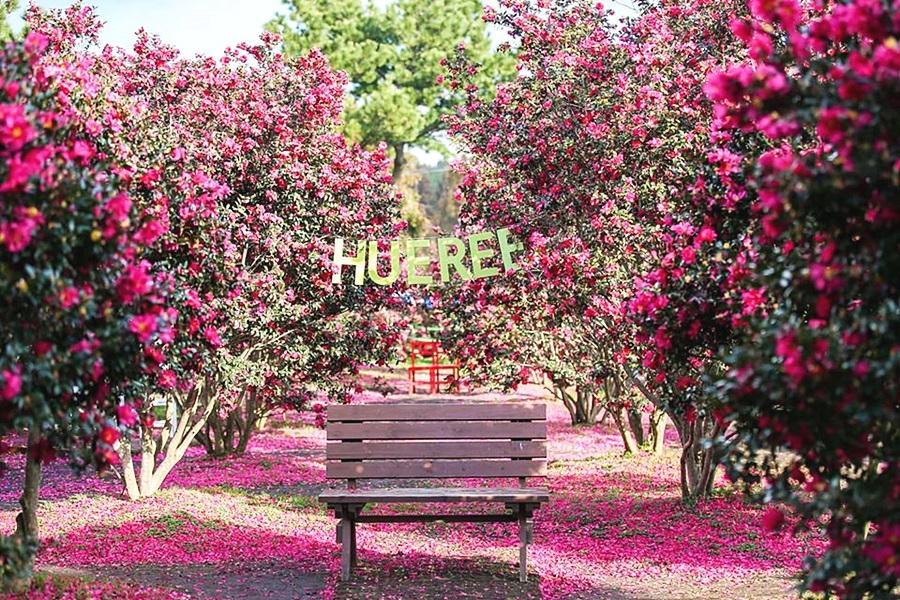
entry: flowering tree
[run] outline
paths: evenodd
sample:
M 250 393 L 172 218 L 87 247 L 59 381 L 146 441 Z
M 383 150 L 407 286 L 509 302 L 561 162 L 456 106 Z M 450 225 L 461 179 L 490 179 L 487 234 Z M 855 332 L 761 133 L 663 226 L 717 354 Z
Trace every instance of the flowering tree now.
M 121 71 L 124 91 L 148 104 L 139 126 L 172 145 L 164 154 L 141 164 L 159 166 L 143 170 L 143 197 L 149 211 L 163 211 L 180 228 L 158 260 L 170 261 L 185 297 L 184 309 L 188 317 L 188 347 L 203 347 L 208 359 L 187 353 L 165 382 L 176 422 L 176 435 L 149 441 L 150 431 L 145 432 L 141 495 L 151 494 L 203 426 L 204 417 L 220 412 L 203 435 L 214 452 L 242 451 L 253 426 L 269 407 L 284 403 L 298 408 L 322 392 L 341 399 L 359 362 L 380 360 L 391 351 L 399 333 L 379 310 L 390 298 L 390 291 L 335 286 L 331 281 L 331 238 L 365 239 L 390 236 L 398 231 L 397 206 L 383 152 L 370 154 L 348 144 L 335 131 L 341 109 L 343 78 L 329 69 L 322 55 L 314 53 L 288 64 L 273 50 L 274 36 L 263 46 L 242 48 L 217 62 L 207 59 L 183 60 L 149 38 L 140 39 L 134 55 L 123 57 Z M 150 480 L 143 478 L 150 451 L 166 456 Z M 158 131 L 157 123 L 168 114 L 174 125 Z M 227 430 L 243 414 L 236 438 Z M 148 71 L 148 62 L 165 66 Z M 180 193 L 169 193 L 173 183 Z
M 74 467 L 115 462 L 115 446 L 123 431 L 137 424 L 137 413 L 131 399 L 138 396 L 144 376 L 157 368 L 145 355 L 157 339 L 170 337 L 174 316 L 164 303 L 165 280 L 159 273 L 151 275 L 142 255 L 155 240 L 159 224 L 138 212 L 126 191 L 129 173 L 99 155 L 77 100 L 66 95 L 64 81 L 82 76 L 85 64 L 70 64 L 65 71 L 45 68 L 41 61 L 49 40 L 43 33 L 31 32 L 22 43 L 7 44 L 0 53 L 0 156 L 0 313 L 3 322 L 0 361 L 0 433 L 27 432 L 25 484 L 16 534 L 1 543 L 3 580 L 29 576 L 38 533 L 37 506 L 42 464 L 62 452 L 70 455 Z
M 716 380 L 724 415 L 735 421 L 737 436 L 727 444 L 729 473 L 769 502 L 786 502 L 798 512 L 802 528 L 825 515 L 830 544 L 823 556 L 809 561 L 805 587 L 846 597 L 889 597 L 896 592 L 900 568 L 900 434 L 897 429 L 900 368 L 897 340 L 900 327 L 897 251 L 900 214 L 900 146 L 897 95 L 900 90 L 900 5 L 874 1 L 828 2 L 809 15 L 795 1 L 751 2 L 754 19 L 734 26 L 754 51 L 754 61 L 720 71 L 707 87 L 724 129 L 767 136 L 776 147 L 766 152 L 746 154 L 747 185 L 754 190 L 753 217 L 759 223 L 751 240 L 757 256 L 750 266 L 752 282 L 761 289 L 762 312 L 749 323 L 749 338 L 729 355 L 729 372 Z M 774 507 L 767 516 L 768 527 L 778 527 L 785 517 Z
M 707 332 L 693 331 L 677 354 L 672 350 L 672 327 L 656 321 L 657 313 L 671 302 L 665 283 L 683 284 L 684 267 L 696 259 L 698 248 L 712 249 L 718 233 L 702 216 L 708 196 L 700 198 L 703 181 L 718 174 L 708 155 L 712 107 L 701 91 L 708 72 L 744 51 L 727 27 L 731 13 L 742 11 L 740 3 L 666 1 L 646 6 L 641 15 L 617 32 L 602 9 L 586 2 L 554 2 L 535 9 L 518 2 L 505 3 L 503 12 L 487 16 L 508 26 L 520 43 L 518 81 L 499 88 L 495 100 L 486 103 L 477 89 L 469 84 L 470 100 L 451 128 L 474 156 L 462 188 L 462 222 L 491 222 L 509 226 L 525 242 L 527 256 L 536 255 L 525 289 L 537 311 L 578 322 L 588 343 L 580 347 L 606 362 L 600 372 L 616 374 L 672 419 L 682 442 L 682 491 L 687 500 L 710 492 L 717 455 L 703 445 L 703 437 L 716 433 L 717 423 L 708 409 L 708 396 L 688 393 L 699 388 L 699 375 L 715 364 L 712 357 L 734 328 L 718 319 L 710 322 Z M 705 322 L 689 316 L 695 297 L 688 286 L 678 290 L 682 304 L 671 303 L 672 316 L 688 331 Z M 466 85 L 471 64 L 452 63 L 453 85 Z M 708 285 L 703 294 L 716 299 L 720 289 Z M 703 306 L 711 315 L 717 303 Z M 730 248 L 730 237 L 718 243 Z
M 542 278 L 558 269 L 567 269 L 574 278 L 581 270 L 568 261 L 567 251 L 554 248 L 551 240 L 534 232 L 529 240 L 527 255 L 517 258 L 517 271 L 505 273 L 502 278 L 464 282 L 451 287 L 443 294 L 441 308 L 444 315 L 444 340 L 465 366 L 469 377 L 508 390 L 537 376 L 546 381 L 555 398 L 561 401 L 570 414 L 572 425 L 592 425 L 610 415 L 620 431 L 626 452 L 637 453 L 644 438 L 639 409 L 642 403 L 631 391 L 626 375 L 605 344 L 606 336 L 597 333 L 597 324 L 562 310 L 557 311 L 553 290 L 538 286 Z M 662 428 L 657 426 L 652 433 L 655 442 L 661 442 Z M 475 204 L 464 204 L 464 219 L 469 217 Z
M 259 418 L 275 405 L 300 407 L 321 394 L 343 399 L 359 363 L 380 360 L 393 349 L 399 330 L 380 310 L 392 299 L 391 289 L 336 286 L 331 282 L 332 237 L 374 238 L 391 236 L 401 229 L 384 152 L 365 153 L 336 134 L 344 78 L 331 70 L 317 52 L 288 63 L 273 49 L 278 40 L 269 35 L 261 46 L 243 46 L 217 61 L 209 58 L 181 59 L 173 49 L 142 33 L 133 52 L 107 48 L 100 54 L 86 53 L 95 62 L 90 83 L 107 90 L 95 110 L 125 115 L 128 125 L 96 142 L 121 156 L 133 172 L 131 193 L 143 211 L 165 225 L 159 250 L 146 256 L 151 264 L 166 268 L 175 278 L 181 323 L 167 361 L 161 363 L 152 399 L 162 414 L 147 403 L 140 424 L 141 460 L 138 474 L 127 443 L 120 446 L 128 492 L 134 498 L 153 494 L 199 433 L 214 452 L 241 451 Z M 36 28 L 79 27 L 87 37 L 98 27 L 91 13 L 80 13 L 80 19 L 32 10 L 31 23 Z M 80 47 L 60 45 L 55 52 L 60 63 L 84 53 Z M 151 426 L 159 415 L 167 424 L 160 430 Z

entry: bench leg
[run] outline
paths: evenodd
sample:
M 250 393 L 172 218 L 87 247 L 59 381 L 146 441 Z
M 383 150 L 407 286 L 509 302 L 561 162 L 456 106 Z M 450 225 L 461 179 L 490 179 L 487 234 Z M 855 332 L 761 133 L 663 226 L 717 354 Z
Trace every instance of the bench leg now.
M 357 525 L 356 521 L 351 521 L 351 567 L 357 567 L 357 540 L 356 531 Z
M 518 516 L 519 532 L 519 574 L 520 582 L 527 582 L 527 569 L 528 519 L 524 507 L 520 507 Z
M 341 519 L 340 527 L 341 531 L 341 581 L 350 581 L 351 567 L 352 539 L 353 533 L 352 529 L 354 524 L 352 520 L 345 517 Z

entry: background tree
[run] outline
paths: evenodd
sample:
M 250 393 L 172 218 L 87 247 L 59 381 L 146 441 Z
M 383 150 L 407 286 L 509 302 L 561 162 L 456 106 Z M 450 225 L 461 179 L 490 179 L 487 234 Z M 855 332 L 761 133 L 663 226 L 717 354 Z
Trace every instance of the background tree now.
M 441 118 L 456 108 L 464 95 L 439 85 L 444 69 L 440 63 L 463 47 L 467 57 L 481 65 L 476 80 L 487 89 L 512 75 L 512 61 L 508 55 L 493 53 L 485 23 L 481 20 L 482 4 L 479 0 L 394 0 L 386 4 L 361 0 L 285 0 L 287 14 L 277 16 L 266 26 L 283 37 L 284 52 L 297 56 L 315 47 L 324 52 L 333 68 L 347 73 L 350 86 L 345 112 L 345 132 L 368 148 L 384 141 L 393 152 L 393 178 L 397 182 L 409 147 L 445 149 L 439 134 L 446 129 Z
M 419 172 L 419 164 L 415 157 L 411 156 L 406 159 L 406 167 L 394 181 L 403 199 L 400 209 L 402 218 L 407 224 L 406 233 L 414 237 L 425 237 L 432 233 L 433 225 L 425 211 L 420 192 L 422 176 Z
M 419 176 L 418 182 L 416 187 L 423 210 L 430 220 L 439 231 L 448 234 L 453 232 L 458 221 L 459 211 L 459 204 L 456 193 L 462 178 L 446 158 L 431 166 L 419 166 L 416 170 Z
M 9 15 L 17 9 L 19 4 L 19 0 L 0 0 L 0 42 L 5 42 L 12 39 L 14 37 L 14 33 L 10 26 L 8 21 Z

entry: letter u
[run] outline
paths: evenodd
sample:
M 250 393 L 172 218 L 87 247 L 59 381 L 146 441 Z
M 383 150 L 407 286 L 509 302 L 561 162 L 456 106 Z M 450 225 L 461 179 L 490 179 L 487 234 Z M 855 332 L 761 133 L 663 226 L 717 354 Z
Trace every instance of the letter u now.
M 368 274 L 371 280 L 376 284 L 386 286 L 392 285 L 399 278 L 400 272 L 400 241 L 396 240 L 392 241 L 390 247 L 390 271 L 388 275 L 383 278 L 378 272 L 378 264 L 379 250 L 377 241 L 373 240 L 369 242 Z

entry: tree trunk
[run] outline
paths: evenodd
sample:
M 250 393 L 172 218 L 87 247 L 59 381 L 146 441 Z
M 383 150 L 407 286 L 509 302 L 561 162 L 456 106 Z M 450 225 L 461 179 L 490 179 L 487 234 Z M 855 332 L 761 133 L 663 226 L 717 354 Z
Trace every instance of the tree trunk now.
M 39 445 L 41 440 L 40 431 L 36 428 L 30 428 L 28 434 L 23 492 L 20 498 L 21 511 L 16 518 L 16 532 L 5 540 L 6 549 L 2 558 L 3 568 L 2 591 L 23 594 L 30 586 L 33 572 L 34 560 L 39 537 L 39 524 L 37 512 L 42 473 L 41 458 L 39 452 Z
M 394 152 L 394 157 L 392 169 L 392 179 L 394 183 L 398 182 L 405 164 L 405 144 L 401 143 L 393 146 Z
M 238 443 L 236 449 L 236 454 L 243 454 L 246 450 L 250 439 L 254 431 L 258 430 L 258 424 L 261 418 L 260 409 L 258 402 L 258 393 L 256 388 L 251 388 L 247 394 L 246 405 L 246 414 L 243 425 L 239 431 Z
M 652 451 L 654 455 L 658 455 L 662 454 L 664 447 L 664 439 L 668 418 L 667 414 L 663 411 L 658 409 L 654 409 L 650 417 L 650 427 L 649 432 Z
M 577 419 L 575 403 L 566 390 L 566 386 L 564 382 L 556 381 L 552 381 L 552 385 L 551 390 L 555 398 L 562 402 L 570 416 L 570 421 L 572 426 L 577 425 Z
M 205 425 L 216 406 L 217 400 L 215 378 L 207 377 L 197 383 L 194 387 L 183 399 L 183 406 L 180 397 L 170 397 L 167 402 L 166 419 L 165 425 L 157 437 L 151 427 L 140 427 L 141 451 L 141 461 L 139 477 L 135 477 L 135 471 L 130 447 L 124 443 L 120 444 L 117 450 L 122 463 L 126 487 L 129 497 L 133 500 L 151 496 L 157 492 L 168 475 L 174 467 L 183 457 L 189 447 Z
M 30 428 L 28 438 L 25 471 L 25 481 L 20 503 L 22 510 L 16 518 L 17 525 L 16 535 L 22 539 L 32 539 L 37 540 L 39 536 L 39 525 L 37 512 L 42 472 L 42 467 L 39 454 L 40 432 L 37 428 Z
M 122 465 L 123 475 L 125 486 L 125 490 L 130 499 L 134 500 L 140 498 L 140 487 L 137 480 L 132 457 L 131 439 L 122 439 L 119 443 L 118 451 Z
M 667 408 L 660 399 L 629 366 L 625 365 L 626 373 L 631 381 L 658 410 L 664 410 L 675 427 L 678 433 L 682 448 L 680 460 L 680 484 L 683 502 L 693 502 L 712 493 L 716 469 L 722 457 L 711 449 L 703 449 L 703 439 L 711 439 L 721 434 L 723 430 L 709 417 L 698 414 L 692 422 L 688 422 L 685 415 Z
M 645 442 L 641 413 L 633 408 L 628 408 L 627 413 L 628 422 L 638 446 L 643 446 Z
M 572 426 L 581 425 L 595 425 L 602 408 L 602 403 L 598 401 L 595 392 L 582 386 L 567 386 L 565 382 L 559 381 L 553 381 L 551 390 L 555 398 L 561 401 L 569 413 Z
M 219 457 L 244 453 L 254 433 L 261 428 L 261 424 L 267 413 L 264 406 L 259 403 L 257 389 L 251 387 L 241 393 L 234 407 L 223 416 L 222 409 L 213 412 L 208 419 L 204 431 L 197 435 L 197 439 L 209 455 Z
M 614 421 L 622 439 L 625 449 L 625 453 L 631 455 L 637 454 L 639 450 L 639 446 L 632 432 L 628 419 L 627 410 L 623 407 L 609 409 Z
M 714 423 L 710 417 L 697 415 L 693 421 L 687 421 L 683 415 L 669 414 L 682 442 L 682 452 L 680 461 L 682 498 L 686 502 L 694 502 L 709 495 L 713 489 L 716 469 L 721 459 L 719 453 L 710 448 L 703 448 L 703 439 L 711 439 L 721 434 L 720 428 Z

